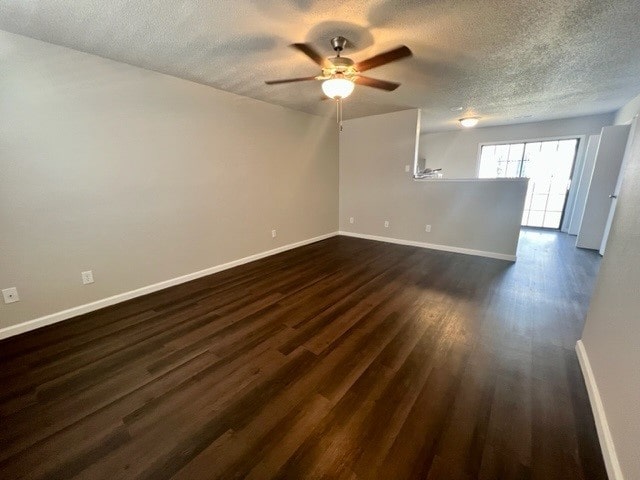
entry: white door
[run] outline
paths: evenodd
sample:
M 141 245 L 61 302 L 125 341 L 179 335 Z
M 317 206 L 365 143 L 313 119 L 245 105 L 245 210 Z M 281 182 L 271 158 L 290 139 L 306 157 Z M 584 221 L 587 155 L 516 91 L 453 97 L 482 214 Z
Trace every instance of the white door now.
M 615 125 L 602 128 L 594 169 L 590 182 L 582 220 L 576 243 L 576 247 L 591 249 L 598 251 L 602 243 L 605 228 L 609 214 L 611 203 L 609 197 L 614 191 L 624 157 L 630 130 L 630 125 Z
M 607 220 L 601 245 L 599 251 L 600 255 L 604 255 L 609 234 L 615 211 L 617 205 L 618 197 L 624 174 L 625 168 L 629 159 L 630 151 L 630 147 L 633 141 L 636 136 L 640 141 L 640 123 L 636 117 L 631 124 L 631 128 L 626 147 L 625 153 L 616 184 L 613 192 L 608 196 L 611 200 L 610 210 Z

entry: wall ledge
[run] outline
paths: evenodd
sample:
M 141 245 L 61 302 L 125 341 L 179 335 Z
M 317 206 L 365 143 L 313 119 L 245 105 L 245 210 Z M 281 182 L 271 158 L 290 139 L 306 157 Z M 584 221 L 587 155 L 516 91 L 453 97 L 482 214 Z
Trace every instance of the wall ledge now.
M 387 237 L 343 231 L 338 231 L 339 235 L 347 236 L 371 240 L 397 244 L 436 250 L 485 257 L 515 262 L 517 258 L 517 255 L 512 255 L 486 251 L 477 250 L 459 247 L 446 245 L 433 244 L 422 242 Z
M 258 253 L 222 264 L 139 288 L 85 304 L 0 329 L 0 340 L 33 330 L 97 310 L 138 297 L 159 291 L 177 285 L 270 256 L 336 236 L 338 231 L 326 234 L 278 247 L 274 249 Z
M 417 182 L 430 182 L 435 183 L 460 182 L 464 183 L 473 182 L 478 183 L 501 182 L 526 182 L 530 179 L 521 177 L 517 178 L 450 178 L 444 177 L 440 178 L 436 178 L 420 177 L 413 176 L 412 179 Z
M 608 476 L 612 480 L 624 480 L 624 479 L 618 459 L 602 401 L 586 350 L 582 341 L 579 339 L 575 346 L 578 359 L 586 385 L 591 406 L 594 416 L 598 436 Z

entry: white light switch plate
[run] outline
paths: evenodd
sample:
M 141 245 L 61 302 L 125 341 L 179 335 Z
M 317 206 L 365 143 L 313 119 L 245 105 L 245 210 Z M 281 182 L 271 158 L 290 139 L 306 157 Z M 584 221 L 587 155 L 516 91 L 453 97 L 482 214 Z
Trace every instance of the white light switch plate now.
M 5 304 L 13 303 L 19 301 L 19 297 L 17 289 L 18 288 L 12 287 L 11 288 L 3 289 L 2 292 Z

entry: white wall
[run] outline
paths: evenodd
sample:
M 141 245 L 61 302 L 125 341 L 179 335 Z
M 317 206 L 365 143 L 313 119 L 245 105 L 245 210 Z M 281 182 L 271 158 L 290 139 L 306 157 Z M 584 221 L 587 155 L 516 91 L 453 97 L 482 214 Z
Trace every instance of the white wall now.
M 626 104 L 616 113 L 615 118 L 615 124 L 630 124 L 634 117 L 640 114 L 640 94 L 634 98 Z
M 638 122 L 628 161 L 626 165 L 620 194 L 607 246 L 607 251 L 602 262 L 594 294 L 592 298 L 582 338 L 586 378 L 599 429 L 600 440 L 603 447 L 611 480 L 634 480 L 640 477 L 640 355 L 640 127 Z M 615 466 L 619 461 L 619 471 Z
M 588 135 L 600 133 L 601 127 L 613 124 L 614 114 L 598 115 L 556 120 L 491 127 L 464 129 L 439 133 L 428 133 L 420 135 L 420 158 L 426 158 L 426 167 L 437 168 L 442 167 L 446 178 L 472 178 L 477 176 L 477 164 L 480 143 L 494 143 L 569 136 L 584 137 Z
M 412 177 L 412 168 L 416 152 L 417 130 L 419 126 L 419 111 L 410 110 L 390 114 L 367 117 L 346 121 L 340 139 L 340 230 L 355 233 L 485 252 L 509 256 L 515 256 L 526 187 L 526 180 L 424 181 L 415 181 Z M 426 223 L 433 227 L 430 233 L 425 232 Z M 384 227 L 384 220 L 391 222 L 389 228 Z M 354 217 L 355 223 L 349 224 L 349 217 Z M 411 171 L 405 171 L 408 165 Z
M 337 134 L 334 119 L 313 116 L 220 91 L 204 86 L 0 31 L 0 249 L 1 253 L 0 288 L 18 286 L 21 302 L 0 306 L 0 329 L 41 316 L 337 230 L 338 202 Z M 82 286 L 80 272 L 90 269 L 94 272 L 95 284 Z M 278 238 L 270 238 L 275 227 Z

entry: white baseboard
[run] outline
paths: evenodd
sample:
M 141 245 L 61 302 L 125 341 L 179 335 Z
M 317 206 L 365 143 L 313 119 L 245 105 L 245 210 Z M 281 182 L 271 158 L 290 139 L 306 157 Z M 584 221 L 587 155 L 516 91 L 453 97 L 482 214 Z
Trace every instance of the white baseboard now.
M 339 232 L 332 232 L 323 235 L 286 245 L 202 270 L 115 295 L 89 303 L 54 313 L 21 323 L 0 329 L 0 339 L 6 338 L 59 322 L 74 317 L 151 293 L 222 271 L 292 249 L 336 236 Z
M 597 431 L 602 452 L 608 476 L 610 480 L 624 480 L 617 456 L 601 398 L 593 372 L 582 340 L 578 340 L 576 347 L 577 356 L 583 375 L 586 385 L 591 406 L 594 416 Z
M 515 262 L 517 257 L 513 255 L 470 249 L 459 247 L 444 245 L 433 244 L 422 242 L 386 237 L 365 234 L 343 231 L 339 231 L 339 235 L 347 236 L 366 239 L 384 242 L 417 247 L 463 254 L 479 256 Z

